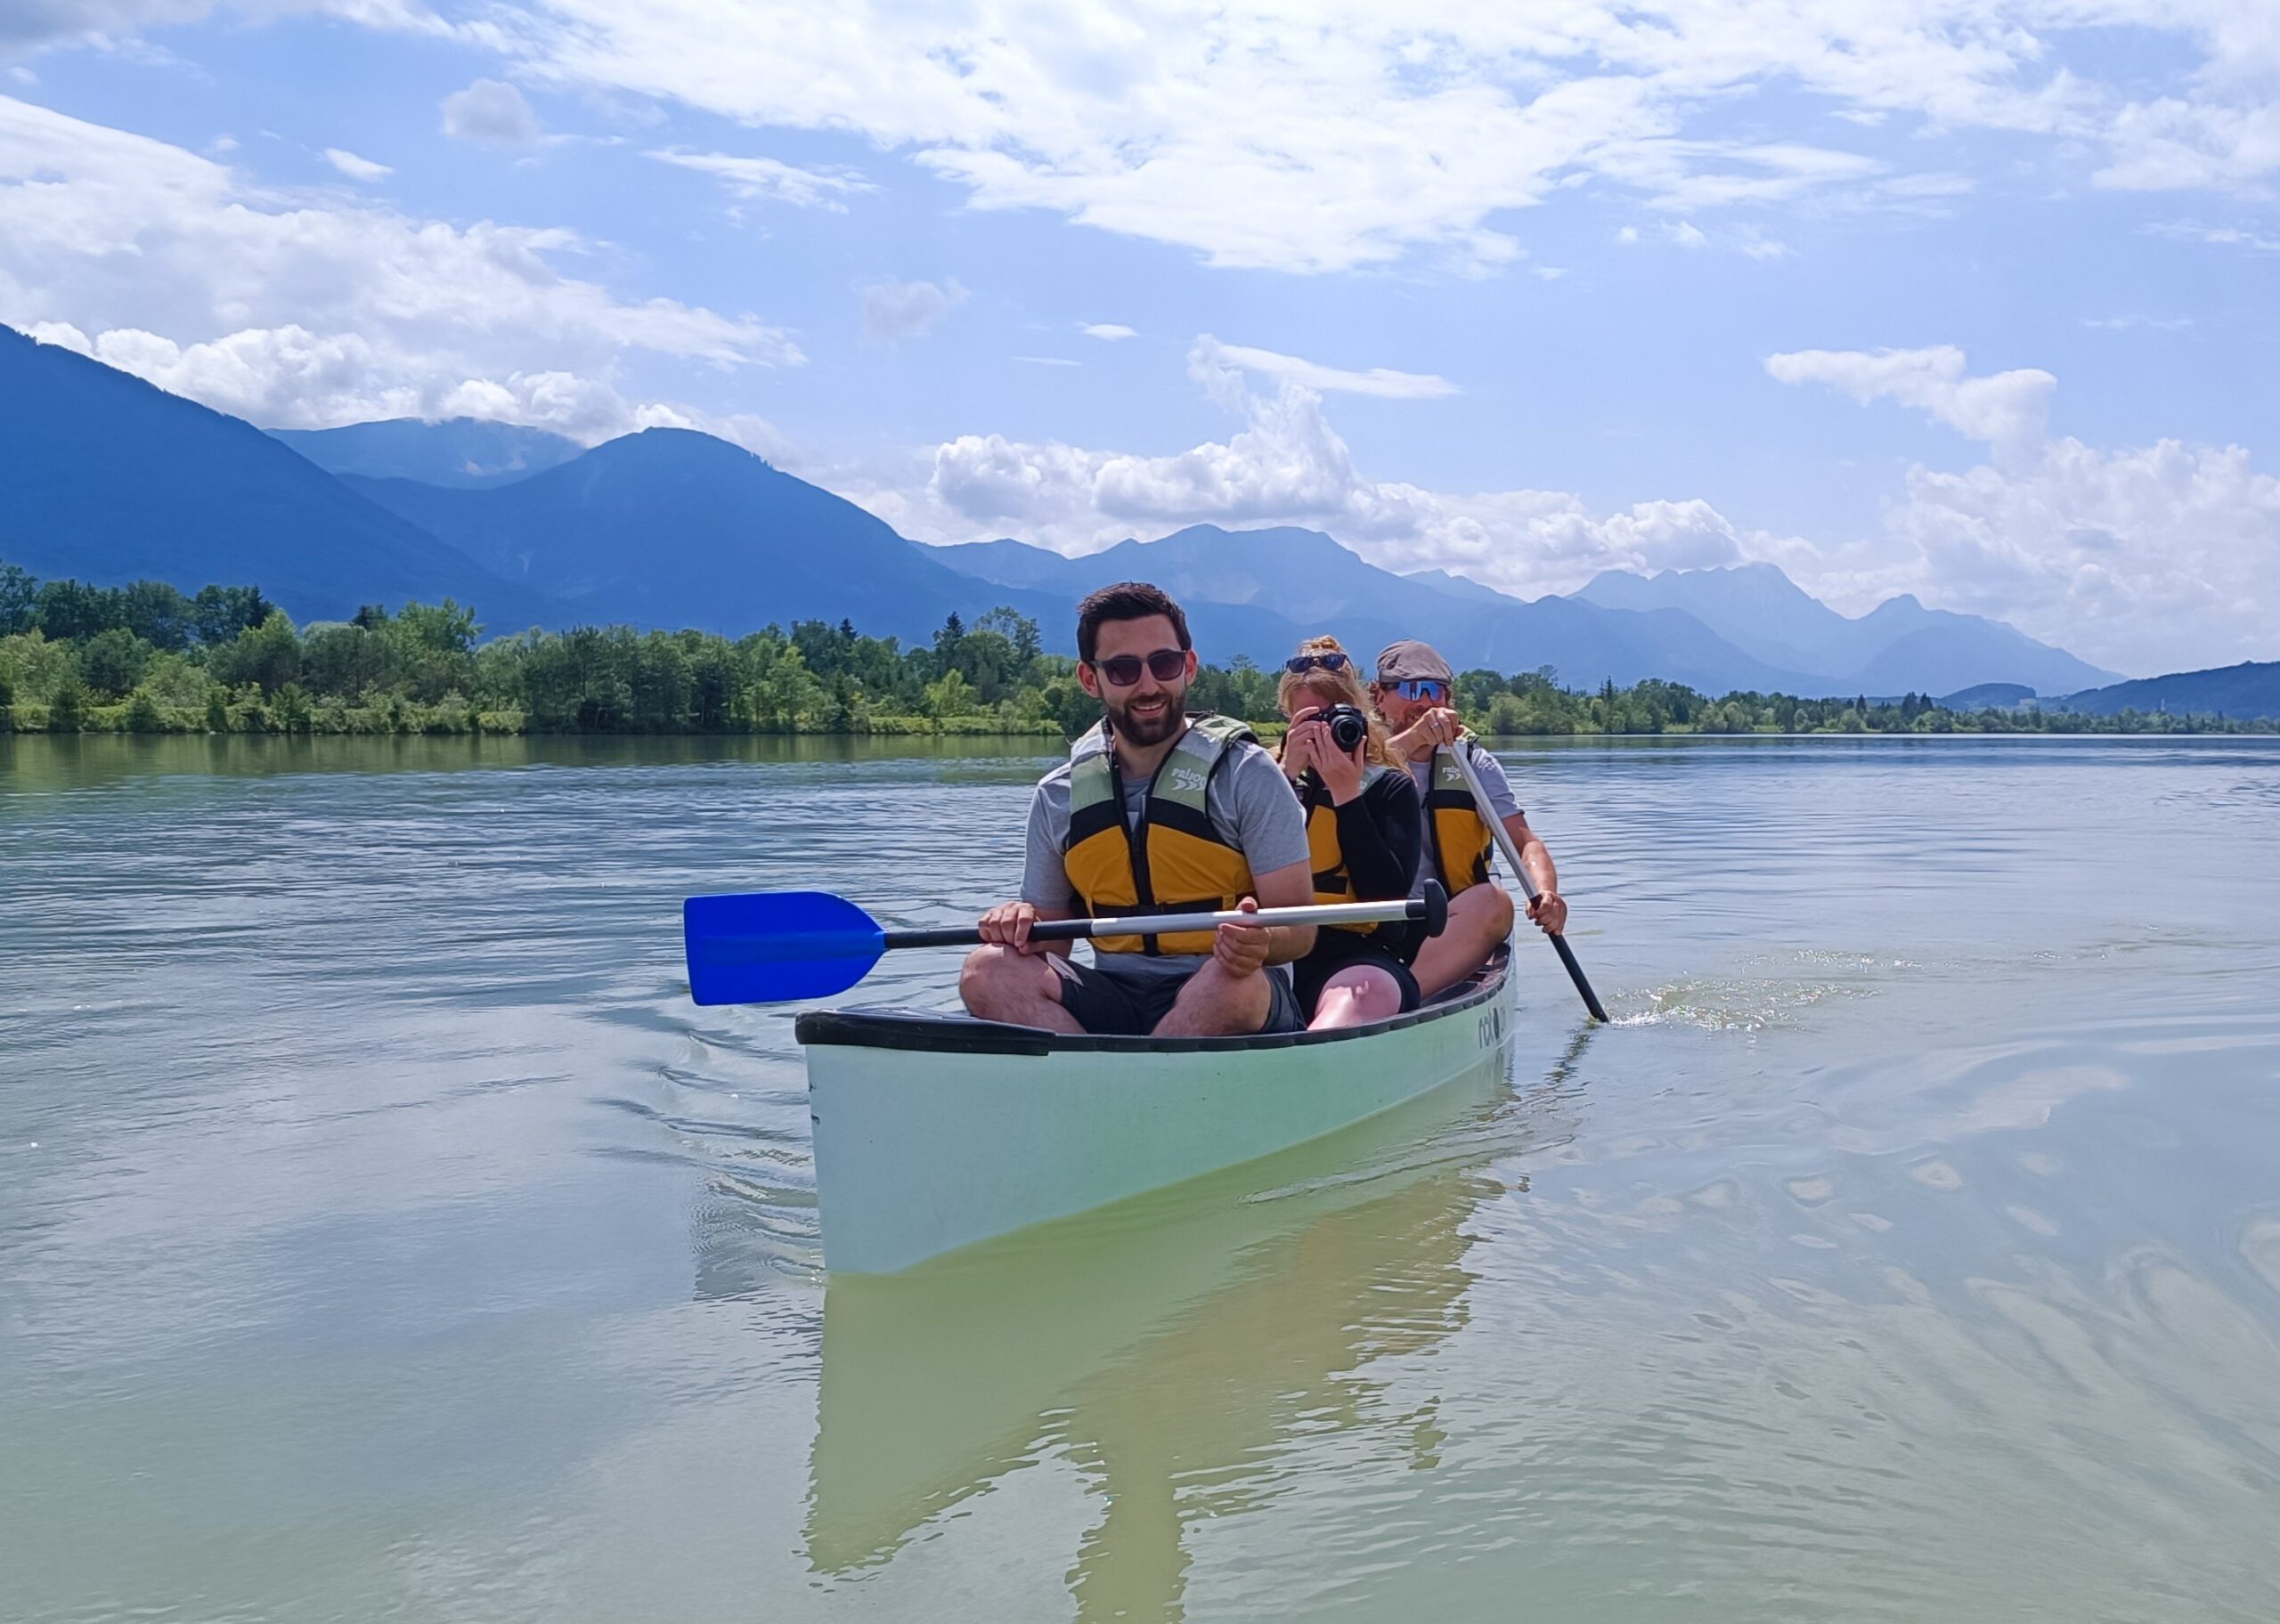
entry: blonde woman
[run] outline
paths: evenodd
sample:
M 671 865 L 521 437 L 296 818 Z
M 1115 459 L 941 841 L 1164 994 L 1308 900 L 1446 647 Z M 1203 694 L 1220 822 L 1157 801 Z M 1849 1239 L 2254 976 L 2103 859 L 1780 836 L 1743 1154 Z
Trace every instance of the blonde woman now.
M 1423 833 L 1422 807 L 1414 782 L 1396 762 L 1351 658 L 1333 637 L 1310 638 L 1286 665 L 1277 699 L 1291 725 L 1281 751 L 1282 765 L 1304 806 L 1316 902 L 1397 900 L 1411 896 L 1420 863 Z M 1315 946 L 1294 967 L 1294 987 L 1312 1029 L 1362 1025 L 1416 1008 L 1420 988 L 1409 967 L 1419 946 L 1407 924 L 1324 928 L 1317 932 Z

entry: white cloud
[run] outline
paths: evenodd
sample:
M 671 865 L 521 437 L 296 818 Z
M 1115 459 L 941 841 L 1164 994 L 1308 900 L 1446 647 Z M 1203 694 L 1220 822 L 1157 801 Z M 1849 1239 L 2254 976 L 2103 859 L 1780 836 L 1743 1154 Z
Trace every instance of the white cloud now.
M 1362 476 L 1313 388 L 1284 376 L 1271 394 L 1251 394 L 1237 372 L 1207 376 L 1207 387 L 1243 414 L 1243 426 L 1224 442 L 1209 442 L 1168 456 L 1144 455 L 968 434 L 933 448 L 921 487 L 886 485 L 859 491 L 859 499 L 917 538 L 944 541 L 1005 532 L 1079 554 L 1135 533 L 1152 535 L 1190 523 L 1301 524 L 1322 526 L 1389 569 L 1449 568 L 1522 596 L 1575 589 L 1602 568 L 1688 567 L 1795 555 L 1795 544 L 1745 534 L 1703 501 L 1648 502 L 1601 516 L 1569 492 L 1523 490 L 1459 496 Z
M 1457 386 L 1439 376 L 1400 371 L 1381 367 L 1358 371 L 1339 369 L 1266 350 L 1225 344 L 1208 333 L 1198 337 L 1188 356 L 1191 373 L 1199 377 L 1232 369 L 1297 383 L 1320 393 L 1346 393 L 1394 399 L 1439 399 L 1460 393 Z
M 2100 186 L 2123 190 L 2208 189 L 2250 192 L 2280 168 L 2280 102 L 2243 106 L 2163 99 L 2125 106 L 2115 118 L 2111 134 L 2113 160 L 2092 177 Z
M 1063 357 L 1030 355 L 1016 355 L 1012 359 L 1022 363 L 1054 368 L 1076 368 L 1083 364 L 1072 359 Z
M 1080 323 L 1080 329 L 1087 336 L 1106 342 L 1119 342 L 1136 337 L 1136 329 L 1120 323 Z
M 328 148 L 323 150 L 324 158 L 337 170 L 352 180 L 369 183 L 383 179 L 395 172 L 390 166 L 364 158 L 353 152 L 339 148 Z
M 2172 440 L 2108 452 L 2062 437 L 2024 468 L 1979 467 L 1957 475 L 1915 467 L 1888 519 L 1892 534 L 1918 556 L 1917 577 L 1947 606 L 1995 614 L 2107 667 L 2143 675 L 2280 656 L 2280 480 L 2256 471 L 2243 447 L 2192 446 Z
M 1813 97 L 1836 117 L 1817 131 L 1994 131 L 2044 138 L 2060 160 L 2117 185 L 2244 186 L 2273 169 L 2276 112 L 2263 95 L 2277 58 L 2264 0 L 1915 0 L 1904 6 L 1756 0 L 1577 0 L 1553 8 L 1432 0 L 1392 10 L 1357 0 L 1228 10 L 1203 0 L 1158 0 L 1144 8 L 1038 7 L 988 0 L 960 7 L 908 7 L 881 0 L 791 0 L 728 7 L 703 0 L 540 0 L 510 36 L 523 71 L 558 82 L 675 101 L 749 126 L 852 132 L 965 188 L 973 207 L 1052 209 L 1086 225 L 1191 248 L 1214 264 L 1328 272 L 1422 256 L 1476 271 L 1511 263 L 1510 216 L 1582 182 L 1620 186 L 1671 212 L 1800 207 L 1828 196 L 1865 207 L 1913 207 L 1970 183 L 1967 177 L 1898 174 L 1910 149 L 1881 139 L 1879 157 L 1817 141 L 1736 141 L 1712 130 L 1755 93 Z M 2115 27 L 2140 28 L 2158 43 L 2135 58 L 2127 91 L 2069 67 L 2076 38 L 2097 51 Z
M 2280 253 L 2280 237 L 2268 237 L 2243 228 L 2229 226 L 2214 226 L 2193 221 L 2152 223 L 2144 228 L 2146 234 L 2171 240 L 2244 248 L 2257 253 Z
M 924 280 L 902 281 L 884 280 L 865 284 L 859 290 L 865 336 L 875 343 L 892 344 L 929 331 L 967 297 L 966 290 L 953 278 L 940 284 Z
M 737 198 L 775 202 L 844 213 L 846 197 L 877 190 L 859 171 L 843 167 L 810 168 L 794 166 L 774 158 L 664 149 L 649 151 L 652 158 L 712 175 L 724 183 Z
M 167 145 L 0 97 L 0 320 L 45 335 L 77 331 L 80 348 L 194 398 L 273 426 L 317 426 L 372 416 L 433 415 L 452 390 L 498 388 L 515 404 L 493 414 L 596 435 L 646 409 L 617 396 L 623 363 L 644 356 L 728 367 L 799 363 L 800 349 L 780 329 L 663 299 L 623 299 L 600 284 L 565 274 L 553 260 L 582 246 L 566 231 L 483 222 L 461 228 L 328 195 L 300 196 L 256 189 L 226 166 Z
M 1911 350 L 1808 351 L 1772 355 L 1764 362 L 1768 373 L 1783 384 L 1821 383 L 1865 403 L 1885 397 L 1917 409 L 1972 439 L 1989 443 L 1999 459 L 2027 454 L 2042 441 L 2048 417 L 2048 401 L 2056 380 L 2049 372 L 2030 368 L 1976 378 L 1966 376 L 1966 356 L 1959 347 L 1946 345 Z
M 195 22 L 217 10 L 232 9 L 261 19 L 304 12 L 330 15 L 370 27 L 442 36 L 463 33 L 414 0 L 253 0 L 229 6 L 217 0 L 16 0 L 0 8 L 0 53 L 79 43 L 110 45 L 131 39 L 150 28 Z
M 2119 331 L 2138 329 L 2165 332 L 2180 331 L 2191 329 L 2195 324 L 2192 317 L 2159 318 L 2138 315 L 2123 315 L 2105 318 L 2084 318 L 2081 325 L 2095 329 Z
M 452 138 L 481 144 L 511 148 L 533 146 L 542 138 L 541 122 L 519 89 L 506 81 L 479 77 L 466 87 L 446 96 L 442 102 L 442 130 Z

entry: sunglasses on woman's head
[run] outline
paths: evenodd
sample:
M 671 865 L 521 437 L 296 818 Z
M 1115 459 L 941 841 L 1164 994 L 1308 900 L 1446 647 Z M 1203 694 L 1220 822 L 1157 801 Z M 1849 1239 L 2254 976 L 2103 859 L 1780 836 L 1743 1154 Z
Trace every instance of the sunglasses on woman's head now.
M 1316 669 L 1335 672 L 1344 670 L 1349 662 L 1349 656 L 1341 651 L 1316 654 L 1301 654 L 1285 661 L 1286 670 L 1295 675 L 1301 675 Z
M 1437 702 L 1445 698 L 1447 694 L 1447 683 L 1434 679 L 1408 679 L 1387 685 L 1404 700 Z
M 1187 654 L 1184 650 L 1164 648 L 1153 651 L 1144 658 L 1135 655 L 1118 655 L 1094 662 L 1095 668 L 1110 685 L 1121 687 L 1137 684 L 1144 665 L 1159 682 L 1170 682 L 1182 677 L 1185 671 Z

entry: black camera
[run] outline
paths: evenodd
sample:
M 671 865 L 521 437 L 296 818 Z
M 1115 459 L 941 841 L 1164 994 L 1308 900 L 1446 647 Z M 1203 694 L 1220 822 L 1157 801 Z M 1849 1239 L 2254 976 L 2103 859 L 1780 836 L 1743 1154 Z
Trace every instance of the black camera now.
M 1350 754 L 1362 744 L 1368 735 L 1368 720 L 1362 711 L 1351 704 L 1339 703 L 1320 710 L 1314 719 L 1324 724 L 1332 741 L 1342 753 Z

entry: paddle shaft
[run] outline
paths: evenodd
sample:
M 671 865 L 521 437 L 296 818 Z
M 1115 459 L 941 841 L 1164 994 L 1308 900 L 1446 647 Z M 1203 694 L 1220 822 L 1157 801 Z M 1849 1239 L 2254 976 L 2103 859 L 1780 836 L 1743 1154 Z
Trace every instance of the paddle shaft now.
M 1452 752 L 1465 779 L 1479 816 L 1489 828 L 1496 844 L 1530 903 L 1535 902 L 1541 895 L 1522 863 L 1519 849 L 1499 816 L 1462 743 L 1452 746 Z M 1608 1018 L 1562 933 L 1546 932 L 1592 1019 L 1605 1023 Z
M 1323 905 L 1119 918 L 1089 918 L 1038 922 L 1029 933 L 1031 941 L 1065 941 L 1103 937 L 1173 934 L 1212 930 L 1223 923 L 1268 926 L 1313 926 L 1431 921 L 1431 906 L 1426 898 L 1369 903 Z M 964 927 L 885 932 L 886 949 L 973 946 L 983 941 L 978 927 Z

